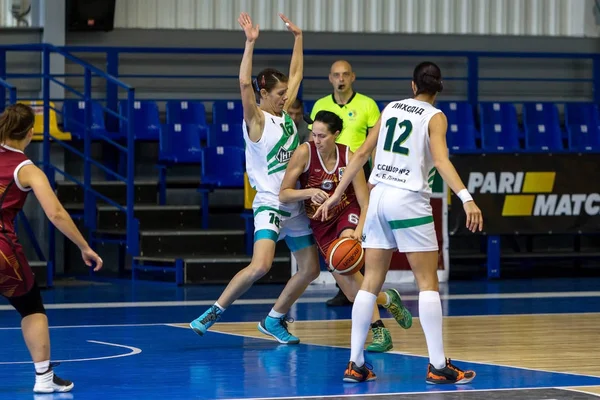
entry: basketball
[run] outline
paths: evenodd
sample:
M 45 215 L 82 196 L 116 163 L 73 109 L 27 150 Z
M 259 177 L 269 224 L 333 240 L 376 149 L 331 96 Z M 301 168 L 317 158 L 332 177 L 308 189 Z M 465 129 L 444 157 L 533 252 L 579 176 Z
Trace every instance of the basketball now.
M 351 238 L 339 238 L 330 244 L 327 254 L 326 259 L 329 271 L 343 275 L 352 275 L 359 271 L 364 265 L 364 251 L 359 241 Z

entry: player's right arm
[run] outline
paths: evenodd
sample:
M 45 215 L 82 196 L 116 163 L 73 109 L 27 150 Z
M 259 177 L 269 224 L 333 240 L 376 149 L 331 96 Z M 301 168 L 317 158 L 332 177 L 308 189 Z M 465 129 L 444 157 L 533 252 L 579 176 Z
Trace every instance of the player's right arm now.
M 352 183 L 356 198 L 360 208 L 360 214 L 359 221 L 355 230 L 352 237 L 357 240 L 361 240 L 363 230 L 366 219 L 366 216 L 369 204 L 369 191 L 363 169 L 359 170 Z M 354 155 L 352 152 L 349 152 L 349 158 L 350 162 Z
M 24 187 L 31 188 L 48 218 L 56 227 L 80 249 L 84 261 L 88 266 L 92 266 L 92 261 L 96 263 L 94 271 L 101 270 L 103 263 L 101 259 L 90 247 L 76 226 L 68 213 L 57 198 L 45 174 L 36 166 L 31 163 L 20 168 L 18 174 L 19 183 Z
M 239 77 L 244 120 L 248 128 L 248 133 L 251 140 L 255 142 L 261 139 L 264 124 L 264 115 L 257 106 L 256 97 L 252 83 L 252 63 L 254 46 L 259 34 L 259 25 L 253 26 L 250 17 L 247 13 L 241 13 L 238 21 L 245 33 L 246 37 L 245 48 L 240 67 Z
M 322 190 L 316 188 L 302 189 L 296 189 L 296 183 L 304 170 L 308 162 L 310 149 L 308 145 L 300 145 L 293 154 L 287 166 L 280 190 L 279 200 L 284 203 L 288 203 L 310 199 L 316 204 L 320 204 L 328 198 L 327 193 Z
M 320 216 L 322 221 L 328 220 L 328 213 L 329 209 L 338 203 L 346 189 L 366 163 L 374 149 L 376 148 L 379 134 L 374 134 L 372 135 L 368 135 L 364 143 L 358 148 L 349 162 L 339 183 L 333 195 L 318 208 L 314 215 L 314 219 L 316 219 Z M 381 123 L 381 119 L 380 117 L 374 128 L 379 133 Z
M 466 227 L 473 232 L 478 229 L 480 232 L 483 227 L 483 218 L 480 210 L 476 205 L 450 160 L 448 156 L 448 151 L 446 139 L 447 127 L 447 120 L 445 115 L 441 112 L 434 115 L 431 119 L 429 123 L 430 149 L 435 167 L 445 182 L 461 199 L 463 203 L 467 217 Z

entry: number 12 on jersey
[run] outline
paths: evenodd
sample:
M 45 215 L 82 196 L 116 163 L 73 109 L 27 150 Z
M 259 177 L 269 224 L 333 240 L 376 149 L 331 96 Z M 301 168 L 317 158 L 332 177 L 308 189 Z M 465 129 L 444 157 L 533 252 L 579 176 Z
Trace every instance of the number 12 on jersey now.
M 408 120 L 404 120 L 398 123 L 398 118 L 394 117 L 387 120 L 386 123 L 387 132 L 383 149 L 386 151 L 391 151 L 391 152 L 403 155 L 409 155 L 409 150 L 407 147 L 403 147 L 402 144 L 407 140 L 411 133 L 413 128 L 412 123 Z M 397 140 L 394 141 L 394 136 L 398 127 L 400 130 L 400 135 Z

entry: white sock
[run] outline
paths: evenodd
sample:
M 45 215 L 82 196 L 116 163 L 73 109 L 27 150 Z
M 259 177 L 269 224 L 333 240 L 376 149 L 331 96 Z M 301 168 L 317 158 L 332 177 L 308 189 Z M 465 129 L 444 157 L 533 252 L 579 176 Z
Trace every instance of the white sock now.
M 279 313 L 273 309 L 269 312 L 268 316 L 274 318 L 279 319 L 285 315 L 285 313 Z
M 214 305 L 223 312 L 225 311 L 225 308 L 218 304 L 218 302 L 215 302 Z
M 366 291 L 359 290 L 355 298 L 352 310 L 351 352 L 350 361 L 354 362 L 359 367 L 364 366 L 364 347 L 371 323 L 377 296 Z
M 48 360 L 44 361 L 34 363 L 35 369 L 37 371 L 35 372 L 40 374 L 46 372 L 49 368 L 50 361 Z
M 419 319 L 426 338 L 430 362 L 435 368 L 440 369 L 446 366 L 442 331 L 443 319 L 441 303 L 439 293 L 435 291 L 422 291 L 419 295 Z

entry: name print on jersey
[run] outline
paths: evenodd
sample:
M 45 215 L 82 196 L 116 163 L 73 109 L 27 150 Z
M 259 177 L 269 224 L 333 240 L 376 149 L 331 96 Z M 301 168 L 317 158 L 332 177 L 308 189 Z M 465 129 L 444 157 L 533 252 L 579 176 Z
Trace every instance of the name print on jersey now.
M 406 112 L 413 113 L 418 115 L 422 115 L 422 114 L 425 110 L 424 108 L 416 106 L 412 106 L 401 102 L 394 104 L 392 108 L 394 109 L 398 109 Z
M 399 168 L 394 166 L 383 164 L 377 164 L 376 169 L 376 176 L 380 178 L 386 180 L 392 180 L 403 183 L 406 182 L 406 179 L 402 179 L 400 176 L 410 176 L 410 170 L 405 168 Z M 385 172 L 387 172 L 395 175 L 386 174 Z

